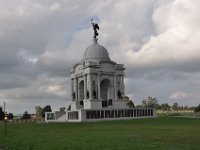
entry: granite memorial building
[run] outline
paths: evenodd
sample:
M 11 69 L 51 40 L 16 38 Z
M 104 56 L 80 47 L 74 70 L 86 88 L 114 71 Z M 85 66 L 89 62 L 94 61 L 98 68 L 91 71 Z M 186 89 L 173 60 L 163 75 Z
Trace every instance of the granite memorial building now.
M 71 109 L 66 112 L 66 121 L 72 122 L 91 121 L 104 120 L 127 119 L 131 118 L 152 117 L 156 116 L 154 108 L 127 108 L 127 102 L 124 97 L 125 96 L 124 79 L 124 72 L 125 68 L 123 64 L 119 64 L 111 60 L 107 49 L 99 44 L 97 39 L 98 33 L 97 31 L 99 28 L 97 24 L 92 22 L 94 33 L 93 41 L 91 45 L 87 47 L 83 55 L 81 62 L 74 65 L 71 70 L 71 89 L 72 101 L 70 105 Z M 52 113 L 46 113 L 46 121 L 53 121 L 58 119 L 56 112 Z

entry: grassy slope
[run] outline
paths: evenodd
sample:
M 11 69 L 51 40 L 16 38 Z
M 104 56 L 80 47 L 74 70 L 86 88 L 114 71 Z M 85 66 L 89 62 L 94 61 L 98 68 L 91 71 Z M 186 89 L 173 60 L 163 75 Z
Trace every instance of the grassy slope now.
M 21 123 L 9 124 L 8 129 L 8 137 L 4 138 L 4 127 L 2 123 L 0 125 L 0 148 L 13 149 L 38 149 L 59 150 L 63 149 L 76 150 L 84 149 L 91 150 L 100 150 L 104 149 L 109 150 L 126 150 L 130 149 L 141 150 L 145 149 L 148 150 L 192 150 L 196 150 L 200 149 L 200 119 L 164 117 L 154 119 L 142 119 L 122 121 L 97 122 L 95 123 L 61 123 L 55 124 Z

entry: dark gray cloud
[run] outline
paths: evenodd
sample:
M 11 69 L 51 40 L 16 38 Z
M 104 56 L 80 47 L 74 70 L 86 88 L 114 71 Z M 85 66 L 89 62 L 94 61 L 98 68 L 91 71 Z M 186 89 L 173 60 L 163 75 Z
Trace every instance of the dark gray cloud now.
M 29 86 L 30 81 L 31 81 L 29 77 L 15 74 L 14 75 L 10 74 L 5 74 L 1 73 L 0 76 L 0 89 L 5 89 L 20 88 L 24 88 L 28 86 Z

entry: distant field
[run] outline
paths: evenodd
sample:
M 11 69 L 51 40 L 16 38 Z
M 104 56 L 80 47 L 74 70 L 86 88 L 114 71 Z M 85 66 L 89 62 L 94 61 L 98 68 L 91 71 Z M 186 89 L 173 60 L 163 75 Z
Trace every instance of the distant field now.
M 186 116 L 191 117 L 200 117 L 200 112 L 196 113 L 195 113 L 192 111 L 186 111 L 188 112 L 184 111 L 170 111 L 168 112 L 164 111 L 166 112 L 161 111 L 157 111 L 157 115 L 160 116 L 183 116 L 188 117 Z
M 38 150 L 106 150 L 200 150 L 200 119 L 187 118 L 165 117 L 160 117 L 155 119 L 141 119 L 121 121 L 95 122 L 97 123 L 51 123 L 47 124 L 41 123 L 10 123 L 8 126 L 8 135 L 6 138 L 4 135 L 4 124 L 0 122 L 0 149 L 17 150 L 24 150 L 22 149 L 31 150 L 33 149 Z

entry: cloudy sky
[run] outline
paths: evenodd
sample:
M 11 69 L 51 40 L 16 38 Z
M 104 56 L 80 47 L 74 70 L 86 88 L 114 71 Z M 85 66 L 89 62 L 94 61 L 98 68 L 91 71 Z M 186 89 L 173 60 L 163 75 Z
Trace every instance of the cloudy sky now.
M 78 62 L 83 58 L 83 54 L 86 48 L 91 44 L 93 31 L 89 20 L 93 18 L 99 23 L 100 29 L 99 43 L 108 49 L 111 59 L 119 63 L 123 63 L 126 68 L 126 76 L 125 81 L 126 95 L 130 96 L 136 104 L 140 104 L 142 100 L 149 96 L 156 97 L 160 103 L 167 102 L 171 104 L 177 102 L 181 105 L 196 105 L 200 103 L 200 1 L 194 0 L 86 0 L 62 0 L 58 1 L 50 0 L 0 0 L 0 106 L 5 100 L 7 105 L 7 111 L 17 114 L 22 113 L 26 110 L 33 112 L 36 105 L 44 106 L 48 104 L 55 110 L 67 105 L 71 101 L 70 86 L 70 69 L 74 63 Z

